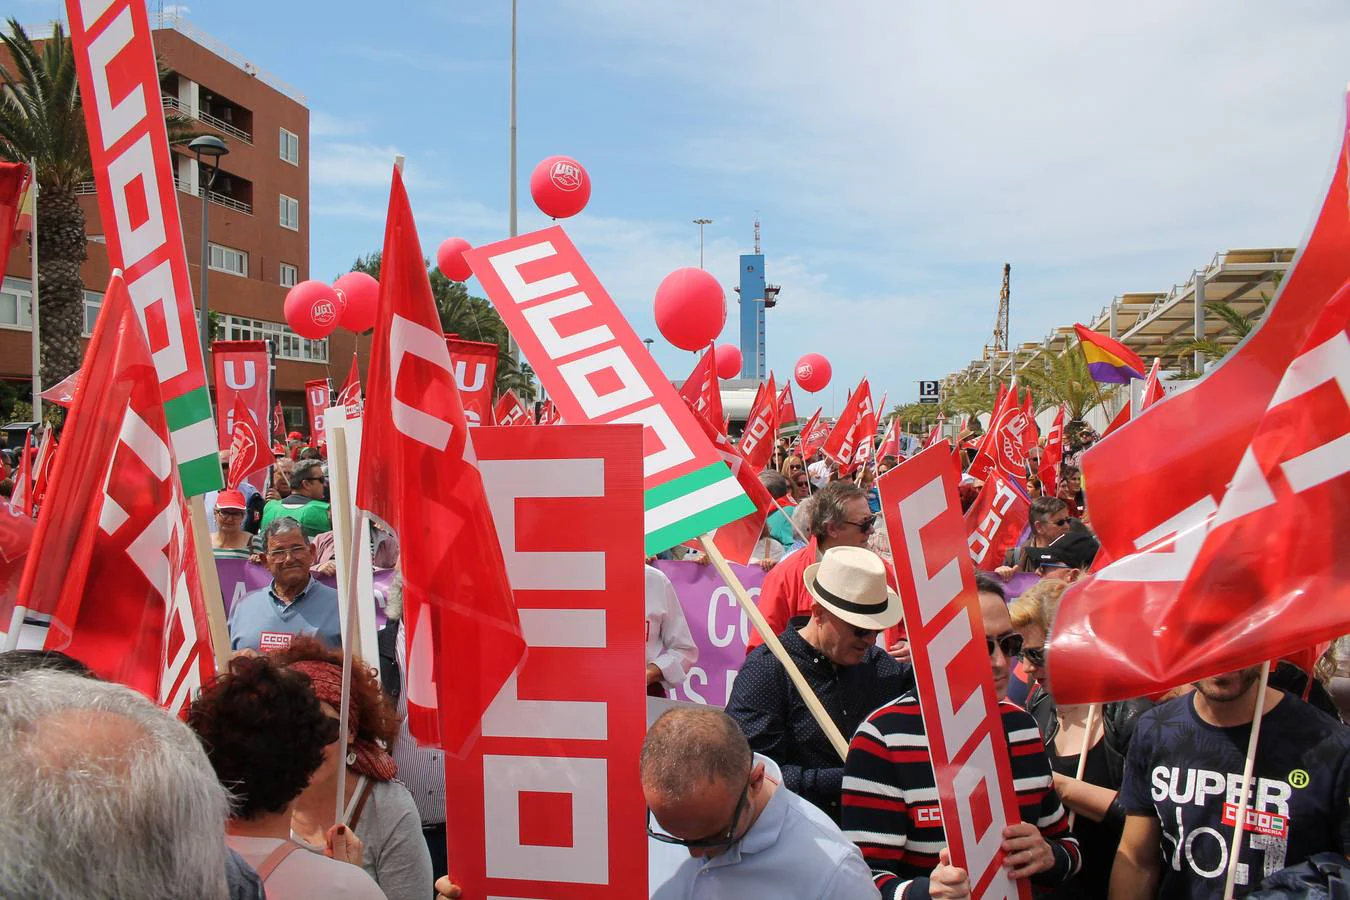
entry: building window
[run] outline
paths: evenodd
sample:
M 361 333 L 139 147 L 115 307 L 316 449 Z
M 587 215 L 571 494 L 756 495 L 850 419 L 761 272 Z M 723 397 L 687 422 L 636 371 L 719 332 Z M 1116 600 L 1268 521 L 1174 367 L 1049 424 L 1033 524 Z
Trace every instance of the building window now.
M 83 335 L 88 336 L 92 335 L 101 307 L 103 297 L 102 293 L 85 290 L 84 295 L 84 324 Z
M 281 226 L 295 231 L 299 231 L 300 209 L 300 202 L 296 199 L 283 194 L 280 197 L 280 217 L 279 222 Z
M 248 275 L 248 256 L 246 252 L 209 242 L 209 261 L 208 265 L 211 270 L 224 272 L 245 277 Z
M 299 136 L 281 127 L 280 132 L 280 158 L 287 162 L 298 166 L 300 161 Z
M 232 315 L 221 315 L 220 323 L 223 340 L 271 340 L 276 350 L 277 358 L 281 359 L 321 363 L 328 363 L 328 340 L 309 340 L 296 335 L 283 324 Z
M 280 263 L 280 277 L 279 282 L 282 287 L 292 287 L 298 283 L 298 267 L 287 263 Z
M 4 277 L 3 284 L 0 288 L 0 327 L 19 328 L 31 330 L 32 289 L 31 280 L 9 277 Z

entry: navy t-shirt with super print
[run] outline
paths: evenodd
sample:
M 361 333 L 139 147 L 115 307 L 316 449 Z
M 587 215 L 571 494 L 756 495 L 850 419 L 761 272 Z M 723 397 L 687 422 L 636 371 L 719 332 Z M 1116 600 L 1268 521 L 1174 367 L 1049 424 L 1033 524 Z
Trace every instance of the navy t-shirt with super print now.
M 1129 750 L 1119 800 L 1129 814 L 1153 814 L 1161 823 L 1163 871 L 1159 900 L 1198 900 L 1221 899 L 1251 726 L 1221 728 L 1202 721 L 1189 694 L 1153 708 L 1141 717 Z M 1245 834 L 1240 847 L 1236 895 L 1242 896 L 1275 871 L 1303 861 L 1319 851 L 1350 853 L 1350 728 L 1288 693 L 1262 718 Z

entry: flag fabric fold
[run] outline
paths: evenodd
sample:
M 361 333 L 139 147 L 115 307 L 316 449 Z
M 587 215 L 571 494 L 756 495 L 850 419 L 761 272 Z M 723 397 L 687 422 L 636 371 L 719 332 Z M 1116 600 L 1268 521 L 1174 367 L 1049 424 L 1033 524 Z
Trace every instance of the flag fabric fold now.
M 354 352 L 351 366 L 346 379 L 337 396 L 336 404 L 345 407 L 349 417 L 359 417 L 361 409 L 361 387 L 358 356 Z
M 870 388 L 868 381 L 865 377 L 850 395 L 849 400 L 821 448 L 824 454 L 839 465 L 841 473 L 846 474 L 852 467 L 860 445 L 865 438 L 869 443 L 875 436 L 875 417 L 872 411 Z M 872 422 L 872 432 L 863 434 L 867 418 Z
M 780 428 L 786 425 L 792 425 L 796 424 L 797 419 L 791 381 L 789 380 L 780 391 L 777 400 L 777 419 Z
M 777 428 L 777 391 L 772 373 L 770 373 L 769 380 L 761 385 L 748 415 L 744 431 L 737 448 L 754 473 L 762 471 L 772 458 Z
M 408 650 L 409 728 L 418 742 L 461 754 L 477 730 L 481 716 L 521 660 L 525 645 L 501 550 L 471 442 L 401 173 L 394 169 L 382 259 L 379 302 L 372 345 L 365 415 L 357 505 L 390 527 L 400 538 Z
M 697 417 L 705 418 L 713 425 L 714 430 L 723 429 L 724 414 L 716 368 L 714 349 L 712 344 L 696 363 L 694 368 L 680 389 L 680 393 Z
M 241 395 L 237 395 L 235 400 L 229 462 L 226 478 L 226 489 L 235 490 L 250 475 L 272 464 L 273 458 L 268 448 L 266 438 Z
M 1139 409 L 1141 413 L 1162 400 L 1166 396 L 1159 378 L 1161 361 L 1155 358 L 1147 376 L 1143 390 Z
M 823 444 L 829 433 L 829 426 L 821 418 L 823 408 L 818 408 L 803 426 L 798 436 L 798 450 L 804 462 L 809 462 Z
M 1066 415 L 1066 409 L 1061 405 L 1051 426 L 1046 435 L 1046 444 L 1042 452 L 1037 474 L 1041 484 L 1042 495 L 1055 496 L 1058 490 L 1059 471 L 1063 460 L 1063 437 Z
M 507 390 L 498 400 L 494 409 L 494 417 L 496 424 L 503 426 L 514 426 L 531 424 L 527 411 L 513 390 Z
M 1074 329 L 1080 341 L 1080 347 L 1087 362 L 1089 372 L 1094 381 L 1101 383 L 1128 384 L 1131 379 L 1144 379 L 1146 366 L 1138 355 L 1120 342 L 1076 323 Z

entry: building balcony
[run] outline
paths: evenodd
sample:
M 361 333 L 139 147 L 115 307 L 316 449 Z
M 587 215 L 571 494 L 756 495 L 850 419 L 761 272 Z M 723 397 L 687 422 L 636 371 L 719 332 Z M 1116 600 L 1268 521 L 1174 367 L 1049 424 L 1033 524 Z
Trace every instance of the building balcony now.
M 252 205 L 226 195 L 213 191 L 209 193 L 208 202 L 216 204 L 251 216 L 253 212 Z M 94 181 L 80 182 L 75 189 L 75 195 L 95 195 L 97 191 Z M 194 193 L 189 183 L 182 179 L 174 178 L 175 186 L 179 191 L 200 197 L 202 193 L 201 187 Z
M 253 142 L 252 136 L 249 132 L 199 109 L 194 111 L 189 108 L 175 97 L 162 95 L 162 107 L 171 114 L 184 118 L 196 119 L 242 142 L 251 146 Z

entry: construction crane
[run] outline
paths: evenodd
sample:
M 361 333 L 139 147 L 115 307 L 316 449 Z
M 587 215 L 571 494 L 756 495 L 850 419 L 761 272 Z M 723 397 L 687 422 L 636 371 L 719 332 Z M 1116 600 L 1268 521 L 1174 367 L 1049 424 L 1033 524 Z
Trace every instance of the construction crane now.
M 991 344 L 987 345 L 985 349 L 985 358 L 989 359 L 999 353 L 1008 351 L 1010 299 L 1010 264 L 1004 264 L 998 311 Z

